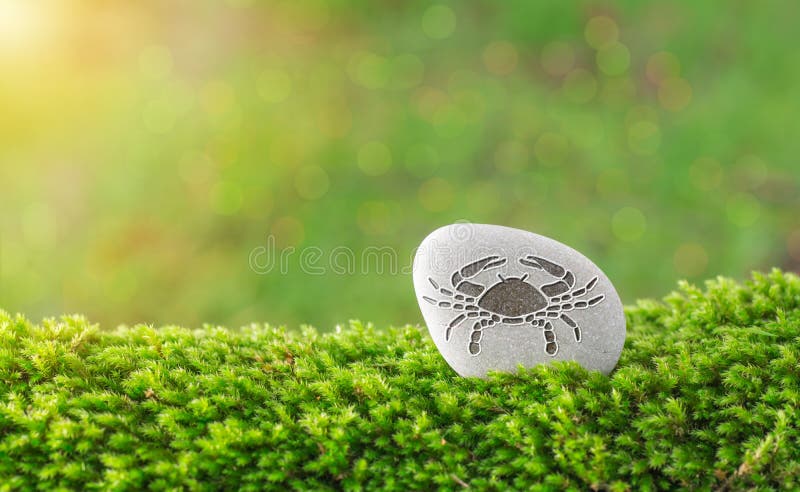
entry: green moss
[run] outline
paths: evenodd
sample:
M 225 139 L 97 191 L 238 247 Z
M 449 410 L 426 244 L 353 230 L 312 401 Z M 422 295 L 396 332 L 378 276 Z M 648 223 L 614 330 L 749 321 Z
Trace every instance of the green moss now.
M 800 277 L 775 271 L 743 286 L 724 278 L 708 282 L 705 291 L 686 284 L 662 302 L 644 301 L 627 309 L 629 333 L 619 366 L 610 377 L 584 371 L 572 362 L 481 380 L 459 378 L 449 369 L 422 328 L 411 326 L 381 330 L 356 322 L 334 334 L 321 335 L 309 328 L 296 333 L 255 324 L 236 331 L 210 326 L 199 329 L 137 327 L 104 333 L 77 315 L 35 324 L 0 311 L 0 489 L 100 488 L 105 489 L 230 489 L 429 488 L 528 489 L 537 484 L 545 489 L 746 488 L 800 488 Z

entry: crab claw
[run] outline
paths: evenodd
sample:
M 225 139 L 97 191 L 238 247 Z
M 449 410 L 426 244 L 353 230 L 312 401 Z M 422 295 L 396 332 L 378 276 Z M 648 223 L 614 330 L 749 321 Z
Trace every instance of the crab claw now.
M 566 270 L 561 266 L 554 263 L 541 257 L 532 255 L 520 260 L 522 264 L 529 266 L 541 268 L 551 275 L 561 278 L 566 274 Z
M 454 287 L 458 289 L 460 284 L 465 280 L 473 277 L 485 270 L 498 267 L 503 265 L 507 262 L 507 258 L 502 258 L 498 256 L 490 256 L 476 261 L 465 266 L 454 273 L 451 279 L 451 282 Z
M 542 266 L 538 263 L 527 258 L 531 258 L 532 257 L 528 257 L 526 258 L 520 258 L 519 261 L 522 265 L 541 270 Z

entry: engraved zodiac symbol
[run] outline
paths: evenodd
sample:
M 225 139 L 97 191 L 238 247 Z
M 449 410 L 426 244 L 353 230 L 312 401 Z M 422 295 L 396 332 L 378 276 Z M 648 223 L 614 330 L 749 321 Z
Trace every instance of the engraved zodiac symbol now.
M 471 263 L 454 272 L 449 280 L 453 290 L 441 287 L 429 276 L 430 284 L 447 299 L 441 300 L 423 296 L 424 300 L 436 306 L 454 311 L 458 313 L 446 326 L 445 339 L 449 341 L 453 329 L 468 319 L 475 319 L 469 337 L 468 352 L 475 357 L 480 353 L 483 329 L 499 324 L 510 325 L 528 324 L 543 330 L 545 354 L 555 356 L 558 351 L 558 344 L 551 320 L 559 319 L 571 328 L 576 342 L 581 342 L 581 328 L 566 312 L 587 309 L 602 302 L 606 296 L 599 295 L 589 299 L 584 299 L 596 285 L 598 277 L 594 277 L 582 287 L 575 289 L 576 278 L 572 272 L 557 264 L 538 256 L 531 255 L 519 259 L 519 264 L 542 271 L 558 279 L 539 288 L 527 281 L 528 273 L 519 278 L 498 276 L 499 281 L 488 287 L 470 281 L 482 272 L 503 266 L 508 260 L 499 256 L 490 256 Z

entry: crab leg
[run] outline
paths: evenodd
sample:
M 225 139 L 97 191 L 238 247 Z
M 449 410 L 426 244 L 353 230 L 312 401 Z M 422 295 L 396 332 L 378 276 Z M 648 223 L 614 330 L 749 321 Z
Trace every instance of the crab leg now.
M 561 314 L 560 319 L 573 329 L 574 336 L 576 342 L 580 342 L 582 336 L 580 326 L 566 314 Z
M 476 321 L 473 325 L 470 335 L 470 340 L 468 345 L 468 349 L 469 353 L 473 356 L 477 356 L 481 351 L 480 341 L 481 341 L 483 334 L 482 330 L 483 326 L 481 321 Z
M 551 304 L 545 309 L 535 313 L 535 317 L 548 318 L 559 318 L 563 312 L 567 311 L 587 309 L 601 302 L 606 297 L 603 295 L 599 295 L 587 301 L 583 300 L 572 302 L 560 303 Z
M 468 318 L 491 317 L 491 313 L 484 311 L 480 311 L 480 307 L 470 302 L 474 302 L 474 298 L 469 298 L 465 299 L 471 304 L 457 303 L 445 300 L 440 301 L 430 297 L 422 296 L 425 301 L 440 308 L 451 309 L 460 313 L 448 323 L 445 332 L 445 338 L 448 342 L 451 335 L 452 329 L 459 325 Z
M 545 342 L 544 352 L 551 357 L 556 355 L 558 351 L 558 345 L 556 339 L 556 335 L 551 322 L 547 321 L 544 325 L 543 330 L 543 335 Z
M 452 320 L 451 320 L 446 329 L 445 336 L 445 341 L 449 341 L 451 334 L 452 329 L 457 326 L 468 317 L 462 313 L 456 317 Z
M 551 357 L 556 355 L 558 351 L 558 345 L 555 332 L 551 321 L 541 318 L 536 318 L 531 321 L 531 325 L 534 327 L 542 328 L 544 340 L 545 341 L 544 352 Z
M 438 283 L 431 278 L 429 277 L 428 279 L 432 286 L 441 293 L 449 297 L 453 297 L 454 293 L 451 291 L 447 289 L 440 287 Z
M 481 315 L 482 319 L 476 320 L 472 327 L 468 344 L 468 350 L 471 356 L 475 356 L 479 355 L 481 351 L 481 347 L 480 343 L 483 335 L 483 329 L 485 328 L 494 326 L 498 321 L 496 317 L 487 312 L 482 312 Z
M 439 300 L 426 296 L 422 296 L 423 300 L 431 304 L 442 308 L 451 309 L 459 311 L 466 311 L 467 317 L 477 317 L 480 309 L 477 305 L 473 304 L 475 298 L 467 298 L 462 302 L 454 302 L 447 300 Z M 480 315 L 490 314 L 482 310 Z M 475 313 L 474 315 L 470 313 Z
M 440 287 L 436 281 L 429 277 L 428 279 L 432 286 L 442 294 L 456 301 L 461 301 L 465 304 L 470 304 L 475 302 L 475 297 L 469 296 L 459 293 L 455 293 L 445 288 Z M 424 299 L 429 302 L 440 307 L 449 307 L 454 302 L 444 301 L 438 301 L 423 295 Z
M 594 288 L 598 281 L 598 277 L 593 277 L 583 288 L 577 289 L 571 293 L 572 297 L 578 297 L 586 294 Z
M 559 297 L 559 296 L 554 297 L 549 301 L 553 302 L 566 301 L 580 297 L 581 297 L 587 294 L 594 288 L 598 281 L 598 277 L 593 277 L 585 286 L 581 288 L 565 294 Z

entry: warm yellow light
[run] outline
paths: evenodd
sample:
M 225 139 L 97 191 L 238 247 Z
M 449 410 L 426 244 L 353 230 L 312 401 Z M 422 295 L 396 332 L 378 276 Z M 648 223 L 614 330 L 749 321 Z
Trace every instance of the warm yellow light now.
M 48 2 L 44 0 L 0 0 L 0 56 L 29 54 L 39 48 L 48 34 Z

